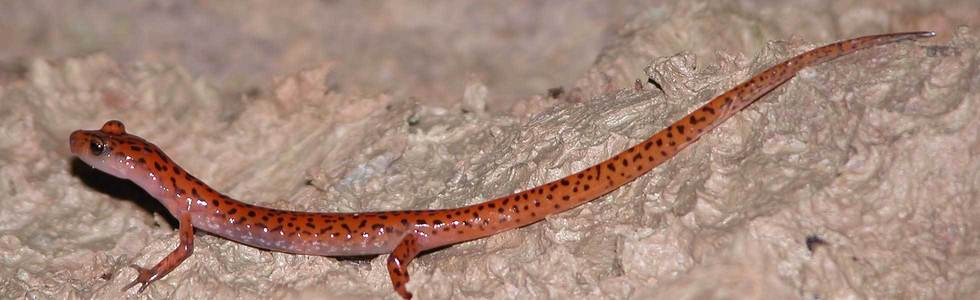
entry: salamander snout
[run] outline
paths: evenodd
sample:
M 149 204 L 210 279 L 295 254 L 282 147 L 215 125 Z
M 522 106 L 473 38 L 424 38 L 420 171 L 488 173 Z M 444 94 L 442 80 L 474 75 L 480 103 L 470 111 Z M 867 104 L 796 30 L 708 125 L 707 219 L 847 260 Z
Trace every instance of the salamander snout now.
M 120 121 L 108 121 L 100 130 L 76 130 L 69 137 L 69 144 L 71 153 L 91 166 L 102 171 L 118 177 L 124 177 L 128 169 L 132 169 L 133 158 L 130 151 L 126 151 L 118 146 L 125 144 L 133 143 L 134 137 L 125 133 L 125 129 Z
M 108 144 L 110 136 L 121 136 L 126 134 L 125 127 L 122 122 L 115 120 L 110 120 L 104 124 L 100 130 L 77 130 L 72 133 L 69 138 L 70 149 L 72 153 L 79 157 L 92 156 L 100 156 L 107 153 L 110 149 Z
M 93 134 L 89 131 L 81 130 L 75 130 L 70 136 L 69 141 L 71 152 L 75 155 L 80 157 L 93 156 L 100 156 L 106 153 L 109 148 L 104 139 L 95 134 Z

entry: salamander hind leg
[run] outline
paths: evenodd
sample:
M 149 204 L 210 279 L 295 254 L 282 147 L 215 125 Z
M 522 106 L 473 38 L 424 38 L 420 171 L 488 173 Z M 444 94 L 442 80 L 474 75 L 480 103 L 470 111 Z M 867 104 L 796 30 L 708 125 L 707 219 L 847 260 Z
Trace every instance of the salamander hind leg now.
M 179 217 L 179 243 L 178 247 L 161 260 L 153 267 L 149 269 L 143 268 L 135 264 L 129 265 L 139 273 L 136 279 L 125 286 L 122 290 L 126 291 L 137 284 L 141 284 L 137 292 L 142 292 L 151 283 L 163 277 L 177 267 L 188 257 L 193 253 L 193 226 L 191 222 L 189 213 L 186 213 Z
M 405 299 L 411 299 L 412 295 L 405 286 L 409 280 L 408 265 L 422 250 L 418 244 L 418 237 L 412 233 L 408 233 L 399 243 L 387 259 L 387 266 L 393 287 L 400 296 Z

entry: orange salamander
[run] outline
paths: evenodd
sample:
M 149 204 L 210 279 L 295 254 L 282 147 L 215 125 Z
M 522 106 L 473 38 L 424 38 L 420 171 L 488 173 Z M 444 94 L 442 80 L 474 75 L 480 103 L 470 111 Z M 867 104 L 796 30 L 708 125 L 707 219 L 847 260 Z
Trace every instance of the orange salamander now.
M 457 208 L 428 210 L 383 211 L 356 213 L 342 213 L 291 211 L 258 206 L 238 201 L 216 191 L 175 163 L 157 146 L 137 136 L 128 134 L 120 121 L 108 121 L 98 130 L 77 130 L 70 135 L 70 151 L 92 167 L 120 178 L 131 180 L 163 204 L 179 222 L 179 246 L 149 270 L 133 264 L 139 275 L 123 291 L 139 284 L 139 292 L 177 267 L 193 252 L 194 228 L 231 240 L 259 248 L 297 254 L 328 256 L 353 256 L 389 254 L 386 263 L 394 290 L 405 299 L 413 297 L 406 288 L 409 264 L 421 251 L 481 238 L 530 224 L 598 198 L 637 178 L 667 160 L 736 113 L 794 76 L 801 69 L 873 46 L 934 36 L 934 32 L 907 32 L 860 37 L 831 44 L 808 51 L 767 69 L 713 99 L 647 139 L 587 169 L 530 189 L 484 202 Z

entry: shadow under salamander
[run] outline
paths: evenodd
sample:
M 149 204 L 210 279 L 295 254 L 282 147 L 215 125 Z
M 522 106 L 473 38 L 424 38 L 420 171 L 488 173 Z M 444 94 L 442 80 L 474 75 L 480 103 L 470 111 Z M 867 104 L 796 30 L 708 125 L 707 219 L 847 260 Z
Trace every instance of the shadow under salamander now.
M 121 179 L 93 168 L 77 158 L 72 158 L 70 169 L 71 174 L 81 179 L 84 184 L 97 191 L 108 195 L 114 198 L 121 199 L 133 202 L 146 211 L 163 216 L 172 228 L 179 228 L 179 223 L 163 205 L 137 185 L 129 180 Z

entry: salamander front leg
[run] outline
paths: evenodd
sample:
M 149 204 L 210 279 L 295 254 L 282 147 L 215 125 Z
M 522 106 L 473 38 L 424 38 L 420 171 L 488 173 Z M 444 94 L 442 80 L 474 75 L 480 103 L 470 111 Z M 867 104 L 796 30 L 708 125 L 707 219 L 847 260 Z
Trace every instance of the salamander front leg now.
M 138 271 L 139 275 L 135 280 L 125 286 L 122 290 L 125 291 L 139 283 L 138 293 L 143 291 L 149 284 L 165 276 L 179 265 L 188 257 L 193 253 L 193 227 L 190 217 L 190 213 L 185 213 L 179 217 L 179 243 L 178 247 L 166 256 L 151 269 L 145 269 L 135 264 L 129 265 Z
M 409 280 L 408 265 L 419 253 L 421 249 L 417 243 L 418 239 L 415 234 L 410 233 L 402 239 L 387 259 L 387 266 L 393 287 L 398 294 L 405 299 L 411 299 L 412 295 L 405 286 Z

